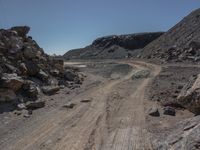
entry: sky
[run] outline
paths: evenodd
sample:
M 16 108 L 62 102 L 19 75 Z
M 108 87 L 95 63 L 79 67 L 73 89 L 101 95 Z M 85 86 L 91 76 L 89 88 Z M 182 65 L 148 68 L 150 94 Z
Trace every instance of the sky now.
M 65 53 L 68 50 L 87 46 L 92 43 L 92 41 L 99 37 L 110 35 L 126 34 L 143 32 L 166 31 L 173 26 L 192 11 L 200 7 L 200 0 L 0 0 L 0 28 L 9 28 L 13 26 L 27 25 L 31 27 L 29 35 L 33 37 L 42 48 L 44 48 L 45 52 L 49 54 L 56 54 L 60 55 Z

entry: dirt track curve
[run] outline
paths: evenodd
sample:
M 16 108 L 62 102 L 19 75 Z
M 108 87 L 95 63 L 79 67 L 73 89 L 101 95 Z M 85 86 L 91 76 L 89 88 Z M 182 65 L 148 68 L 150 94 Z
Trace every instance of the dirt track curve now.
M 151 80 L 159 73 L 161 69 L 159 66 L 150 64 L 143 62 L 123 62 L 137 68 L 122 77 L 118 79 L 111 79 L 95 87 L 89 89 L 84 92 L 77 95 L 71 101 L 77 105 L 72 109 L 66 110 L 60 109 L 56 109 L 40 117 L 31 124 L 27 125 L 24 132 L 15 137 L 5 139 L 1 144 L 1 149 L 4 150 L 75 150 L 132 150 L 151 149 L 151 141 L 148 140 L 148 132 L 145 127 L 145 105 L 149 105 L 146 101 L 145 93 Z M 147 69 L 151 71 L 150 77 L 135 81 L 131 80 L 132 75 L 137 72 L 137 71 Z M 81 103 L 81 100 L 92 100 L 88 102 Z

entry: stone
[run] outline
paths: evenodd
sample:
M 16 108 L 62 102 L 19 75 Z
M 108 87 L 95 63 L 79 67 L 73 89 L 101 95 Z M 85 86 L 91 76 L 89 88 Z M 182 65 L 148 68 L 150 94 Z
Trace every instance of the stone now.
M 157 107 L 153 107 L 149 109 L 148 112 L 148 113 L 150 116 L 159 117 L 160 115 L 159 111 Z
M 54 76 L 59 76 L 60 73 L 59 70 L 55 69 L 54 69 L 49 72 Z
M 64 78 L 69 81 L 75 81 L 76 79 L 77 77 L 78 79 L 78 75 L 74 72 L 71 70 L 66 70 L 64 73 Z
M 30 27 L 26 26 L 15 26 L 17 27 L 12 27 L 11 30 L 16 31 L 18 35 L 18 36 L 25 37 L 26 37 L 26 36 L 30 30 Z
M 164 107 L 163 111 L 164 110 L 163 114 L 166 115 L 176 116 L 175 115 L 176 113 L 174 108 L 169 106 L 168 106 Z
M 189 80 L 189 81 L 183 88 L 177 98 L 177 102 L 181 105 L 186 108 L 190 111 L 196 114 L 200 114 L 200 73 L 199 75 L 191 77 Z
M 45 73 L 41 68 L 37 75 L 39 79 L 40 79 L 45 82 L 48 80 L 49 76 L 47 73 Z
M 91 102 L 91 99 L 84 99 L 80 101 L 83 103 L 87 103 Z
M 161 150 L 169 150 L 167 149 L 176 150 L 199 150 L 200 148 L 200 143 L 199 145 L 200 137 L 200 126 L 199 124 L 200 120 L 200 116 L 196 116 L 196 117 L 189 118 L 182 121 L 180 121 L 172 126 L 170 132 L 167 132 L 159 136 L 163 137 L 165 138 L 162 138 L 152 139 L 152 149 Z
M 1 87 L 6 88 L 13 89 L 11 90 L 17 91 L 21 88 L 24 82 L 24 81 L 21 77 L 17 76 L 18 75 L 14 73 L 12 74 L 3 73 L 3 74 L 0 80 L 1 86 Z
M 12 102 L 17 100 L 18 99 L 17 96 L 13 90 L 8 89 L 0 88 L 0 102 L 4 102 L 2 103 L 7 102 Z
M 43 86 L 42 89 L 43 93 L 49 95 L 53 95 L 57 93 L 60 89 L 60 87 L 58 86 Z
M 38 74 L 40 70 L 40 69 L 36 63 L 31 61 L 29 61 L 25 62 L 25 63 L 27 70 L 27 74 L 30 76 L 34 76 Z
M 25 63 L 20 63 L 19 67 L 19 71 L 20 70 L 22 75 L 26 75 L 28 70 Z
M 145 78 L 148 78 L 150 75 L 150 71 L 148 70 L 142 70 L 140 71 L 139 71 L 133 74 L 132 77 L 133 81 L 135 79 Z
M 17 105 L 17 108 L 20 110 L 26 109 L 26 107 L 24 103 L 21 103 Z
M 9 64 L 5 64 L 5 66 L 10 73 L 17 73 L 18 69 L 15 67 Z
M 45 102 L 43 101 L 36 101 L 34 102 L 27 102 L 26 105 L 27 109 L 29 109 L 33 110 L 45 107 Z
M 65 108 L 69 108 L 70 109 L 75 108 L 73 107 L 77 104 L 71 103 L 67 104 L 62 106 Z
M 37 86 L 35 83 L 29 80 L 25 81 L 25 82 L 23 86 L 23 89 L 28 97 L 32 98 L 36 98 L 38 95 L 39 94 Z
M 24 47 L 23 54 L 26 59 L 32 59 L 36 58 L 37 55 L 35 54 L 37 54 L 36 51 L 37 50 L 32 49 L 34 48 L 29 46 L 25 48 Z

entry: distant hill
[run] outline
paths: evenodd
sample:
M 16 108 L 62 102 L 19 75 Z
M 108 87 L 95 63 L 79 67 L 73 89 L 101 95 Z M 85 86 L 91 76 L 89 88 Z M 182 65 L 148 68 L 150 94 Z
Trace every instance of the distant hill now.
M 77 49 L 68 51 L 64 56 L 65 59 L 82 59 L 101 58 L 122 58 L 129 57 L 135 54 L 138 50 L 143 48 L 148 44 L 163 34 L 165 32 L 156 32 L 154 33 L 140 33 L 136 34 L 120 35 L 115 35 L 102 37 L 97 39 L 90 45 L 84 48 Z
M 167 32 L 154 41 L 147 45 L 142 51 L 140 55 L 142 57 L 152 59 L 152 58 L 156 58 L 168 61 L 187 61 L 185 60 L 199 61 L 200 59 L 200 9 L 197 9 L 184 18 L 176 25 Z

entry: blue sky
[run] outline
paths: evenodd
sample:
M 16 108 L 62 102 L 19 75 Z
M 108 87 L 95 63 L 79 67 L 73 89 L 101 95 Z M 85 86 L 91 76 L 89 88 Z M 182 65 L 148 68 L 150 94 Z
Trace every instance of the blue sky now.
M 31 27 L 31 31 L 29 34 L 44 48 L 46 52 L 50 54 L 54 53 L 59 54 L 63 54 L 68 50 L 85 46 L 91 43 L 95 38 L 107 35 L 144 32 L 159 31 L 166 31 L 174 25 L 193 10 L 200 7 L 200 0 L 0 0 L 0 28 L 10 28 L 11 26 L 22 25 L 27 25 Z

